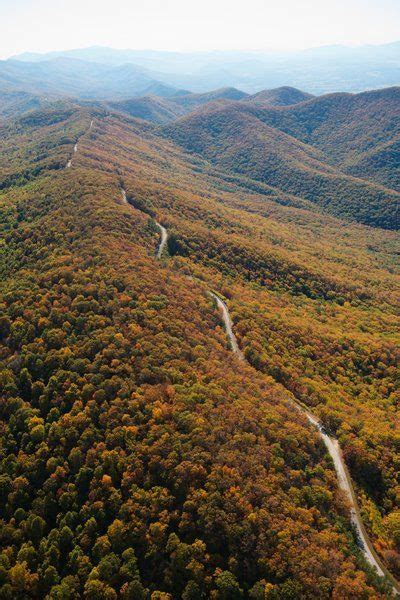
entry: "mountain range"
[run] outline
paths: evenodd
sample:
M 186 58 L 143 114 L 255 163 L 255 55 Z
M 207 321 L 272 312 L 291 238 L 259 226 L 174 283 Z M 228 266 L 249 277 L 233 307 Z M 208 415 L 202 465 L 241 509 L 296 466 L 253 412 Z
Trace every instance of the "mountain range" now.
M 33 83 L 32 77 L 43 81 L 44 87 L 51 88 L 52 78 L 56 77 L 53 88 L 63 89 L 69 77 L 68 72 L 74 69 L 78 74 L 70 79 L 70 93 L 92 97 L 107 96 L 112 88 L 114 97 L 132 96 L 138 91 L 142 93 L 151 80 L 180 89 L 187 89 L 197 92 L 205 92 L 222 87 L 237 87 L 251 94 L 264 89 L 289 85 L 313 94 L 341 91 L 357 92 L 375 88 L 398 85 L 400 80 L 400 41 L 388 44 L 356 47 L 330 46 L 289 53 L 235 52 L 207 52 L 185 53 L 153 51 L 120 50 L 103 47 L 94 47 L 42 54 L 26 53 L 0 63 L 0 86 L 4 83 L 4 78 L 14 85 L 24 77 L 26 85 Z M 99 72 L 103 64 L 102 76 L 105 84 L 99 85 L 92 80 Z M 60 70 L 60 79 L 55 72 L 54 65 Z M 137 84 L 132 80 L 136 74 Z
M 399 226 L 393 220 L 398 206 L 400 186 L 398 153 L 400 129 L 400 87 L 355 95 L 338 94 L 323 96 L 284 107 L 268 107 L 268 99 L 264 106 L 247 97 L 240 102 L 214 103 L 179 120 L 164 129 L 165 134 L 187 150 L 200 155 L 223 167 L 245 175 L 320 206 L 332 213 L 389 228 Z M 373 118 L 379 112 L 379 122 Z
M 398 227 L 398 207 L 400 187 L 399 147 L 400 131 L 400 88 L 396 87 L 356 94 L 338 93 L 314 97 L 310 94 L 286 86 L 272 90 L 265 90 L 252 95 L 234 88 L 224 88 L 205 93 L 192 93 L 145 81 L 145 95 L 123 100 L 98 100 L 94 105 L 103 110 L 117 111 L 148 122 L 159 128 L 155 132 L 174 141 L 187 151 L 202 157 L 223 169 L 248 177 L 255 183 L 268 185 L 278 195 L 290 195 L 294 203 L 305 203 L 314 210 L 319 210 L 367 224 L 392 229 Z M 63 98 L 57 94 L 53 99 L 33 93 L 7 91 L 1 97 L 0 114 L 9 115 L 48 103 L 53 105 L 56 98 Z M 102 89 L 106 87 L 104 79 L 100 77 Z M 141 74 L 138 85 L 143 85 Z M 65 82 L 58 87 L 65 89 Z
M 327 71 L 319 86 L 253 86 L 253 61 L 243 89 L 223 83 L 219 68 L 229 62 L 230 73 L 245 73 L 246 56 L 236 54 L 188 55 L 92 49 L 48 56 L 25 56 L 0 63 L 0 407 L 0 598 L 170 600 L 391 599 L 400 590 L 399 401 L 397 388 L 398 312 L 400 86 L 356 92 L 322 92 L 337 67 Z M 303 53 L 312 64 L 354 60 L 397 60 L 395 45 L 380 50 L 329 48 Z M 187 85 L 204 77 L 208 85 Z

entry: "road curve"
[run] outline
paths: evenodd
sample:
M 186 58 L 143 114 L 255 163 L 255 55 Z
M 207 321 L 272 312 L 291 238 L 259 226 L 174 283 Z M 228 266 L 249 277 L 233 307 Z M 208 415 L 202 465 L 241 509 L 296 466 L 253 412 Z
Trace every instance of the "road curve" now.
M 156 257 L 160 260 L 163 254 L 164 250 L 164 249 L 168 239 L 168 233 L 165 227 L 164 227 L 159 223 L 156 221 L 155 223 L 158 228 L 160 231 L 161 235 L 161 239 L 158 247 L 156 253 Z M 127 199 L 126 192 L 124 188 L 121 188 L 122 200 L 124 204 L 129 204 Z
M 161 235 L 161 239 L 156 255 L 158 259 L 161 259 L 164 249 L 168 239 L 168 234 L 166 228 L 161 225 L 160 223 L 156 222 L 155 223 L 158 228 L 159 228 Z
M 349 502 L 351 515 L 351 521 L 356 531 L 359 545 L 368 563 L 377 571 L 378 575 L 385 577 L 391 584 L 395 596 L 400 596 L 400 584 L 390 573 L 380 559 L 374 548 L 362 521 L 359 508 L 352 481 L 346 465 L 337 439 L 327 434 L 318 417 L 293 398 L 288 396 L 287 401 L 304 415 L 307 419 L 317 430 L 332 460 L 338 479 L 339 486 L 345 494 Z M 215 300 L 221 312 L 226 331 L 232 350 L 240 361 L 247 360 L 238 345 L 237 340 L 232 328 L 233 324 L 227 306 L 215 292 L 209 291 L 209 295 Z M 161 240 L 156 255 L 160 260 L 168 237 L 168 232 L 160 223 L 156 222 L 161 234 Z M 126 191 L 121 188 L 123 202 L 127 204 Z
M 356 530 L 359 544 L 366 559 L 370 565 L 374 567 L 379 575 L 387 578 L 393 586 L 393 591 L 396 596 L 400 596 L 400 584 L 393 577 L 384 565 L 378 556 L 366 531 L 362 520 L 352 481 L 346 465 L 337 439 L 327 434 L 318 417 L 293 399 L 288 397 L 287 400 L 306 416 L 309 422 L 316 428 L 332 459 L 338 479 L 339 486 L 345 493 L 350 505 L 352 523 Z M 220 309 L 232 350 L 240 360 L 246 360 L 237 343 L 236 338 L 232 330 L 232 323 L 227 306 L 214 292 L 208 292 L 217 302 Z
M 240 349 L 237 342 L 236 337 L 233 332 L 232 327 L 233 325 L 227 308 L 224 302 L 213 292 L 209 292 L 209 294 L 212 298 L 216 300 L 218 306 L 221 311 L 227 335 L 228 336 L 232 351 L 235 353 L 240 360 L 244 361 L 245 359 L 244 355 Z
M 67 169 L 71 167 L 73 158 L 73 156 L 67 161 L 66 167 Z M 75 144 L 73 150 L 73 154 L 74 156 L 78 151 L 78 140 Z M 93 125 L 93 118 L 90 123 L 90 125 L 86 133 L 92 129 Z M 83 133 L 82 135 L 84 135 Z
M 76 154 L 78 150 L 78 142 L 76 142 L 73 149 L 73 154 Z M 72 159 L 73 158 L 69 159 L 67 163 L 66 168 L 70 168 L 72 164 Z

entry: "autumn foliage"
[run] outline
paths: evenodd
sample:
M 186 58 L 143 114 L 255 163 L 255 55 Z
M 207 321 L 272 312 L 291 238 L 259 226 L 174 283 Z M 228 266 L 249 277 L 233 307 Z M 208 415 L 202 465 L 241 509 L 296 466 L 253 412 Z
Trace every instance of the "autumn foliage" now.
M 367 244 L 378 247 L 369 275 L 355 276 L 370 259 L 361 226 L 349 226 L 346 238 L 337 220 L 293 207 L 285 208 L 251 189 L 246 182 L 219 173 L 201 159 L 190 158 L 148 125 L 98 111 L 91 131 L 87 109 L 69 108 L 50 125 L 43 125 L 40 112 L 25 126 L 37 154 L 47 139 L 39 173 L 32 174 L 31 153 L 16 153 L 14 181 L 12 160 L 3 171 L 0 319 L 1 455 L 0 598 L 174 599 L 387 598 L 391 588 L 366 565 L 348 521 L 348 507 L 337 486 L 335 472 L 317 435 L 286 399 L 289 393 L 310 404 L 341 438 L 349 465 L 364 495 L 363 510 L 375 515 L 368 523 L 388 565 L 398 568 L 399 524 L 395 414 L 392 275 L 388 265 L 395 234 L 376 229 Z M 228 298 L 239 340 L 251 365 L 238 363 L 229 350 L 219 315 L 207 291 L 214 287 Z M 154 260 L 158 239 L 154 216 L 170 230 L 169 259 Z M 5 132 L 11 148 L 24 147 L 22 125 L 15 123 Z M 71 169 L 64 169 L 72 146 L 60 141 L 68 130 L 72 143 L 79 134 L 79 152 Z M 130 206 L 122 203 L 121 186 L 125 187 Z M 324 240 L 317 233 L 322 221 L 326 226 Z

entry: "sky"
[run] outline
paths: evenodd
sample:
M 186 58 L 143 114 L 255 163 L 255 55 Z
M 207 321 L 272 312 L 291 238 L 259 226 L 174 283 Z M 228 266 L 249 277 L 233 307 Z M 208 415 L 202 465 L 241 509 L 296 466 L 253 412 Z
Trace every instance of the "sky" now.
M 386 43 L 400 39 L 400 0 L 0 0 L 0 59 L 25 51 L 43 52 L 99 45 L 122 48 L 184 51 L 205 50 L 293 50 L 325 45 L 338 44 L 354 45 Z

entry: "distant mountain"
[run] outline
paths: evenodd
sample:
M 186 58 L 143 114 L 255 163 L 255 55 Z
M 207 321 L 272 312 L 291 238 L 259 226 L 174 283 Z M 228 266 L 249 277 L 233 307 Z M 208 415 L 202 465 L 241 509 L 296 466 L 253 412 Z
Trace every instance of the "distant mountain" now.
M 152 95 L 157 96 L 163 98 L 177 99 L 191 93 L 187 91 L 189 90 L 179 89 L 155 80 L 153 80 L 146 86 L 145 91 L 146 95 Z
M 40 62 L 64 57 L 112 66 L 120 66 L 128 63 L 152 73 L 152 77 L 174 87 L 185 88 L 198 92 L 203 92 L 222 87 L 237 87 L 251 93 L 273 88 L 290 85 L 314 94 L 322 94 L 339 90 L 353 92 L 399 85 L 400 81 L 400 41 L 388 44 L 355 47 L 337 46 L 329 46 L 288 53 L 242 52 L 200 52 L 186 53 L 138 50 L 121 50 L 96 46 L 94 47 L 41 54 L 27 53 L 14 57 L 20 61 Z
M 287 106 L 296 104 L 315 97 L 313 95 L 289 86 L 283 86 L 270 90 L 264 90 L 253 95 L 248 96 L 245 100 L 248 103 L 256 105 L 273 106 Z
M 51 60 L 36 62 L 27 62 L 14 60 L 0 61 L 0 90 L 17 91 L 22 90 L 35 94 L 56 94 L 85 99 L 115 99 L 155 93 L 161 96 L 178 96 L 182 91 L 156 79 L 143 68 L 130 64 L 113 67 L 103 64 L 62 57 Z
M 175 102 L 188 109 L 203 105 L 216 100 L 231 100 L 238 101 L 247 98 L 248 94 L 238 89 L 231 87 L 227 87 L 200 94 L 193 93 L 173 98 Z
M 197 54 L 198 58 L 194 65 L 203 64 L 204 60 L 203 53 L 184 53 L 143 50 L 118 49 L 99 46 L 93 46 L 91 47 L 43 53 L 26 52 L 12 57 L 12 59 L 29 62 L 38 62 L 57 59 L 62 57 L 75 59 L 104 64 L 111 66 L 119 66 L 130 63 L 133 63 L 147 69 L 160 68 L 173 66 L 176 71 L 179 71 L 193 59 Z
M 399 106 L 396 91 L 386 90 L 355 97 L 341 94 L 314 99 L 289 107 L 264 108 L 241 102 L 220 105 L 212 104 L 163 128 L 164 134 L 189 151 L 197 154 L 228 170 L 243 174 L 274 187 L 281 191 L 304 199 L 335 215 L 390 229 L 398 227 L 394 219 L 399 205 L 400 196 L 395 190 L 352 176 L 345 172 L 351 154 L 353 167 L 357 164 L 357 158 L 364 159 L 367 140 L 371 149 L 376 142 L 379 149 L 377 127 L 383 136 L 385 129 L 391 135 Z M 374 113 L 382 116 L 380 124 L 372 117 Z M 367 122 L 360 123 L 361 114 L 367 114 Z M 377 98 L 380 106 L 378 114 L 376 107 Z M 340 127 L 340 114 L 344 116 Z M 389 167 L 392 177 L 397 177 Z M 363 105 L 363 111 L 356 110 Z

